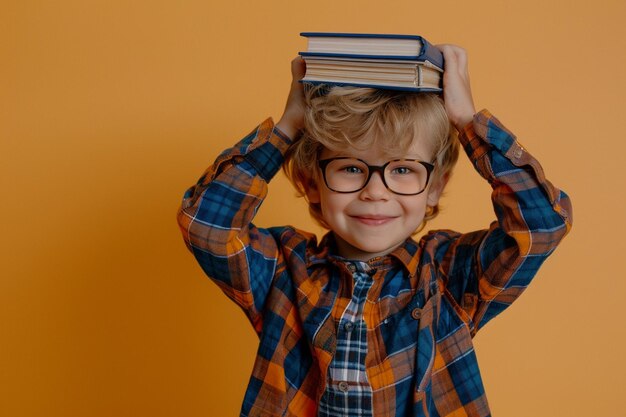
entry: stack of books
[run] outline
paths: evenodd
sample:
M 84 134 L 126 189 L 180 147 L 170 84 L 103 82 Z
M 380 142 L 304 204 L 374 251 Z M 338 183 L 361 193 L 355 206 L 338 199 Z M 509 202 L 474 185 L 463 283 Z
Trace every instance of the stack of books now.
M 307 51 L 299 52 L 306 64 L 306 72 L 302 82 L 317 84 L 341 85 L 412 91 L 429 91 L 440 92 L 442 88 L 443 58 L 441 51 L 420 36 L 412 35 L 337 33 L 311 32 L 304 32 L 300 35 L 308 39 Z

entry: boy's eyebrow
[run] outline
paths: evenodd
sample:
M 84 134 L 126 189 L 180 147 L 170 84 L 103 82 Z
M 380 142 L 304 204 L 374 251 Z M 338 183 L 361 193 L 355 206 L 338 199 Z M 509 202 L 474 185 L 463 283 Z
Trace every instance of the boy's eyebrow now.
M 385 163 L 390 161 L 401 160 L 416 160 L 418 161 L 432 163 L 432 158 L 423 158 L 418 156 L 412 155 L 404 155 L 402 156 L 386 156 L 384 162 Z M 361 160 L 365 162 L 369 165 L 378 165 L 372 162 L 370 158 L 348 154 L 339 153 L 320 158 L 322 160 L 326 159 L 339 158 L 349 158 Z
M 346 148 L 338 150 L 333 150 L 325 147 L 322 152 L 326 155 L 322 156 L 320 152 L 319 159 L 326 159 L 338 157 L 347 157 L 361 159 L 366 162 L 371 163 L 371 152 L 365 148 L 364 150 Z M 401 159 L 412 159 L 430 163 L 434 160 L 434 155 L 428 155 L 426 156 L 420 155 L 416 152 L 401 152 L 395 153 L 382 153 L 386 161 Z
M 361 159 L 365 161 L 371 158 L 368 151 L 354 151 L 347 149 L 339 151 L 335 151 L 327 150 L 327 154 L 322 158 L 319 159 L 324 159 L 338 157 L 347 157 Z M 424 158 L 424 157 L 415 152 L 409 152 L 407 153 L 386 153 L 382 155 L 386 160 L 407 159 L 415 159 L 427 162 L 433 158 Z

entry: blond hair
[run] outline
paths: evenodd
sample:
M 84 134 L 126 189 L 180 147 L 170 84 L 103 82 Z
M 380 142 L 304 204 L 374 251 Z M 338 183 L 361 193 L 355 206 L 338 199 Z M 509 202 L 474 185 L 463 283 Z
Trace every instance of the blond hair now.
M 311 187 L 321 183 L 321 174 L 318 167 L 319 156 L 324 148 L 334 151 L 349 149 L 365 150 L 371 148 L 375 142 L 389 157 L 408 150 L 414 140 L 429 140 L 434 151 L 431 162 L 436 166 L 430 182 L 434 183 L 448 178 L 458 158 L 459 148 L 455 129 L 451 127 L 441 97 L 433 93 L 418 93 L 351 87 L 330 87 L 323 85 L 312 86 L 305 83 L 305 126 L 301 138 L 288 150 L 283 168 L 286 174 L 300 195 L 306 197 L 306 191 Z M 329 228 L 322 216 L 320 205 L 309 202 L 309 210 L 313 218 L 325 228 Z M 427 221 L 437 216 L 439 209 L 438 205 L 429 208 L 418 231 L 422 229 Z

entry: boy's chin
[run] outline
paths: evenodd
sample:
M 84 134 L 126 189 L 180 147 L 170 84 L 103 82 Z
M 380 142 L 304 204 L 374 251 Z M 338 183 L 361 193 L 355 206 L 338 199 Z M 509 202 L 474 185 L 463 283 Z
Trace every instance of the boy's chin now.
M 368 261 L 373 258 L 384 256 L 392 252 L 400 246 L 401 246 L 404 241 L 388 245 L 378 245 L 374 242 L 365 242 L 361 243 L 357 242 L 351 243 L 336 235 L 335 235 L 337 244 L 338 254 L 345 259 Z

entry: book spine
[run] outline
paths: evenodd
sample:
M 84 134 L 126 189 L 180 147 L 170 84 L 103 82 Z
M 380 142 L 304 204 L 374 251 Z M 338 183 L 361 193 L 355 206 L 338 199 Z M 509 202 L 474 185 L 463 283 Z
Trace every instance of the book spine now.
M 425 39 L 422 37 L 422 49 L 418 58 L 420 60 L 431 63 L 437 67 L 443 70 L 444 66 L 444 60 L 442 52 Z

